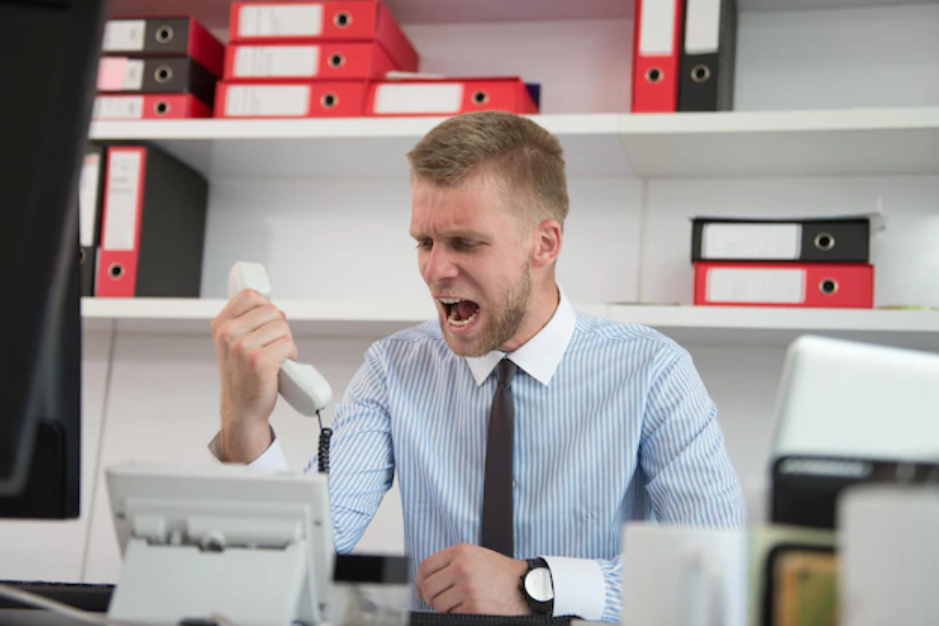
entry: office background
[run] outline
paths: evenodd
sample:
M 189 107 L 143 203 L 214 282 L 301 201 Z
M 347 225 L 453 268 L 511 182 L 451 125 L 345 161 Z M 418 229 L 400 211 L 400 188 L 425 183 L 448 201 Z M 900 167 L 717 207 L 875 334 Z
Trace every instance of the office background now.
M 558 271 L 560 284 L 580 310 L 649 323 L 687 346 L 718 408 L 730 455 L 750 500 L 752 521 L 761 519 L 773 406 L 787 341 L 806 330 L 939 351 L 939 312 L 768 310 L 707 311 L 658 305 L 691 304 L 690 216 L 798 217 L 883 212 L 888 227 L 872 239 L 871 260 L 876 269 L 875 306 L 939 304 L 939 3 L 878 0 L 740 0 L 735 112 L 716 117 L 669 114 L 642 121 L 629 118 L 633 36 L 630 3 L 601 0 L 579 3 L 591 19 L 571 19 L 570 2 L 478 2 L 469 10 L 456 0 L 386 0 L 422 57 L 421 71 L 458 75 L 516 74 L 541 84 L 544 121 L 570 148 L 571 213 Z M 169 121 L 95 123 L 90 134 L 97 139 L 135 138 L 174 142 L 201 164 L 210 184 L 202 298 L 224 299 L 227 271 L 237 259 L 263 262 L 272 278 L 274 300 L 301 318 L 293 324 L 301 360 L 311 362 L 327 377 L 339 399 L 370 342 L 433 312 L 408 233 L 410 198 L 404 151 L 434 124 L 420 120 L 386 120 L 392 140 L 364 132 L 343 138 L 273 139 L 257 147 L 223 138 L 201 139 Z M 209 328 L 215 302 L 85 302 L 82 519 L 73 522 L 0 522 L 0 578 L 115 582 L 121 567 L 102 472 L 111 463 L 130 459 L 180 463 L 210 463 L 206 445 L 218 428 L 219 380 Z M 317 427 L 280 401 L 272 419 L 293 467 L 300 470 L 316 449 Z M 358 550 L 396 553 L 403 549 L 397 489 L 388 494 Z M 203 2 L 191 11 L 227 42 L 227 2 Z M 140 9 L 144 1 L 121 0 L 114 12 Z M 208 129 L 212 119 L 185 125 Z M 317 322 L 325 309 L 335 322 Z

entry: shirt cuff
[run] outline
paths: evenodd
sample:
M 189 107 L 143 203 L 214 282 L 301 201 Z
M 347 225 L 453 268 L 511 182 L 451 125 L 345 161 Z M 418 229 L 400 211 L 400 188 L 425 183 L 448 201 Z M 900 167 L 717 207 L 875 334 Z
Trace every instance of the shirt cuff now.
M 605 606 L 605 580 L 599 563 L 593 560 L 562 557 L 543 556 L 549 567 L 554 589 L 554 616 L 576 615 L 587 621 L 598 621 L 602 618 Z
M 271 426 L 271 431 L 272 443 L 264 453 L 246 466 L 249 468 L 273 472 L 290 471 L 281 445 L 274 432 Z M 217 433 L 209 443 L 208 447 L 213 456 L 216 461 L 221 463 L 221 446 L 220 437 L 221 433 Z

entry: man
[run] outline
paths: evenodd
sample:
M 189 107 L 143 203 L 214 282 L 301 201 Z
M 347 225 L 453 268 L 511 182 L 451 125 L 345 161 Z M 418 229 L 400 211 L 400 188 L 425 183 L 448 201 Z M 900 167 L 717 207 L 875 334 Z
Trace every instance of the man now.
M 714 407 L 685 349 L 647 327 L 620 324 L 577 313 L 555 282 L 555 265 L 561 251 L 568 200 L 562 150 L 556 138 L 528 119 L 505 113 L 490 112 L 455 116 L 435 127 L 408 155 L 412 173 L 412 235 L 417 245 L 418 267 L 437 305 L 440 318 L 374 343 L 335 412 L 329 493 L 338 552 L 349 552 L 361 537 L 397 472 L 403 505 L 406 550 L 413 560 L 417 608 L 449 612 L 519 615 L 537 612 L 619 622 L 622 576 L 620 541 L 624 521 L 651 518 L 663 522 L 739 528 L 745 525 L 745 509 L 738 481 L 725 450 Z M 221 460 L 282 468 L 286 462 L 267 422 L 276 401 L 278 364 L 298 354 L 282 313 L 259 294 L 247 290 L 234 297 L 211 325 L 222 377 L 222 427 L 216 451 Z M 520 584 L 540 571 L 546 590 Z

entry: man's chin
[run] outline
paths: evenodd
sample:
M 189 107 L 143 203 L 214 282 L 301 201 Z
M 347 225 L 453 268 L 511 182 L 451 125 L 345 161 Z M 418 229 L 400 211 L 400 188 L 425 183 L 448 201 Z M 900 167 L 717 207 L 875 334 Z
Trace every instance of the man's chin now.
M 461 357 L 480 357 L 487 354 L 492 350 L 484 348 L 482 340 L 483 338 L 477 335 L 473 337 L 458 337 L 451 333 L 446 321 L 441 321 L 441 328 L 443 336 L 447 344 L 453 353 Z

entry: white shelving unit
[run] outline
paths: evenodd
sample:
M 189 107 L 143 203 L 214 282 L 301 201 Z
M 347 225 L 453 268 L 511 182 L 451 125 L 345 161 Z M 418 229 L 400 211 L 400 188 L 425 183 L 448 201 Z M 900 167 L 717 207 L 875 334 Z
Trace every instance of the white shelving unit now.
M 815 176 L 854 175 L 939 174 L 939 107 L 915 108 L 799 111 L 738 111 L 718 114 L 642 115 L 621 115 L 618 133 L 634 175 L 646 178 L 682 177 Z
M 531 116 L 563 141 L 571 178 L 625 178 L 939 174 L 939 107 L 808 111 L 772 111 L 669 115 L 597 114 Z M 270 178 L 306 180 L 407 177 L 404 154 L 443 117 L 381 119 L 357 118 L 330 120 L 210 120 L 99 122 L 92 125 L 91 138 L 98 140 L 151 140 L 212 179 Z
M 939 311 L 767 308 L 676 306 L 643 306 L 614 304 L 609 306 L 607 316 L 618 322 L 644 324 L 654 327 L 682 344 L 706 346 L 786 346 L 801 334 L 814 333 L 872 343 L 932 350 L 939 350 Z
M 584 313 L 605 316 L 617 322 L 643 324 L 661 331 L 683 344 L 735 346 L 784 346 L 803 333 L 815 333 L 883 344 L 939 350 L 939 311 L 712 307 L 680 306 L 648 306 L 623 304 L 577 303 L 576 308 Z M 296 337 L 381 337 L 412 325 L 437 318 L 431 302 L 390 302 L 278 301 Z M 208 334 L 211 321 L 227 303 L 224 299 L 84 298 L 82 306 L 86 328 L 102 329 L 111 324 L 119 331 L 139 333 L 177 334 Z
M 424 24 L 595 19 L 620 19 L 634 17 L 635 0 L 592 0 L 580 2 L 565 0 L 471 0 L 385 0 L 399 21 L 404 24 Z M 110 6 L 114 15 L 143 16 L 155 14 L 190 13 L 195 11 L 203 22 L 211 28 L 227 27 L 228 10 L 231 0 L 201 0 L 195 4 L 190 0 L 112 0 Z M 739 11 L 794 11 L 840 9 L 918 4 L 933 4 L 937 0 L 738 0 Z
M 395 331 L 436 318 L 437 313 L 429 298 L 418 302 L 408 301 L 357 302 L 273 300 L 286 315 L 293 334 L 298 337 L 383 337 Z M 211 321 L 227 303 L 225 299 L 197 298 L 82 298 L 82 316 L 86 330 L 104 330 L 112 326 L 118 331 L 138 333 L 169 334 L 209 334 Z M 600 304 L 577 305 L 577 309 L 589 314 L 604 315 L 609 311 L 607 305 Z
M 295 179 L 310 180 L 387 179 L 406 180 L 408 175 L 405 153 L 425 134 L 446 118 L 440 117 L 386 119 L 364 118 L 281 120 L 230 120 L 226 119 L 100 122 L 92 124 L 90 137 L 97 140 L 147 140 L 157 144 L 212 179 Z M 618 135 L 619 115 L 567 115 L 537 116 L 540 123 L 563 139 L 572 176 L 630 177 L 630 165 L 620 145 Z

